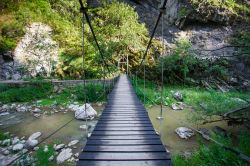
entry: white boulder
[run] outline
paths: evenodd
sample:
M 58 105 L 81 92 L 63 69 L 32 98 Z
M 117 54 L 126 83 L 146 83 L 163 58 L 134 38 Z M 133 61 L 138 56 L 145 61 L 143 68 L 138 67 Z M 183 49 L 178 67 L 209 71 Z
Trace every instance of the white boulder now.
M 24 145 L 22 144 L 17 144 L 13 146 L 12 150 L 15 151 L 19 151 L 23 149 L 24 147 Z
M 83 120 L 87 119 L 90 119 L 96 116 L 97 114 L 97 113 L 92 107 L 90 104 L 87 103 L 82 106 L 76 107 L 74 107 L 75 115 L 76 120 L 77 119 L 81 119 Z M 85 107 L 86 105 L 86 109 L 85 111 Z
M 195 134 L 191 129 L 184 127 L 180 127 L 175 130 L 175 131 L 180 138 L 187 139 L 191 137 Z
M 74 140 L 70 142 L 69 143 L 68 145 L 69 147 L 75 145 L 80 141 L 78 140 Z
M 30 140 L 34 140 L 41 136 L 41 132 L 35 132 L 37 133 L 33 133 L 28 139 Z
M 65 146 L 65 144 L 61 144 L 54 146 L 54 148 L 57 152 L 58 151 L 64 148 Z
M 38 144 L 38 140 L 36 140 L 28 139 L 26 142 L 26 146 L 29 148 L 33 148 L 34 147 Z
M 72 154 L 72 149 L 68 148 L 67 149 L 63 149 L 59 154 L 56 159 L 57 163 L 58 164 L 62 164 L 62 163 L 70 158 L 71 158 Z

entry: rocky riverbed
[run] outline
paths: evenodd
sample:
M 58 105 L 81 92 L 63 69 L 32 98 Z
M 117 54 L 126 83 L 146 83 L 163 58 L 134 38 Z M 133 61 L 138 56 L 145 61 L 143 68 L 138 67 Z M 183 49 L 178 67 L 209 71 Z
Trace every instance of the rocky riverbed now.
M 0 130 L 4 138 L 0 143 L 0 165 L 6 165 L 22 154 L 26 154 L 18 161 L 19 165 L 25 165 L 36 162 L 36 154 L 38 150 L 42 148 L 42 149 L 45 154 L 48 150 L 48 146 L 53 146 L 55 153 L 49 157 L 49 160 L 55 163 L 60 164 L 67 162 L 74 165 L 78 158 L 79 154 L 86 143 L 87 137 L 91 132 L 97 122 L 98 113 L 99 115 L 104 107 L 102 103 L 91 105 L 93 110 L 96 110 L 96 114 L 87 116 L 88 122 L 76 119 L 75 114 L 76 110 L 80 111 L 83 106 L 77 102 L 64 106 L 58 106 L 54 105 L 50 106 L 40 106 L 39 101 L 28 104 L 29 103 L 14 103 L 0 106 Z M 72 120 L 72 122 L 48 138 L 46 138 L 60 127 Z

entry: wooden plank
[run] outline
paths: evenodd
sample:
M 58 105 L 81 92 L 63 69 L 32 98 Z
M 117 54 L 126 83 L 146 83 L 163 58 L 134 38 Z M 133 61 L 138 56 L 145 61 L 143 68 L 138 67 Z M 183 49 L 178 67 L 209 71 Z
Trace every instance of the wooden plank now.
M 166 152 L 139 152 L 127 153 L 123 153 L 115 152 L 117 153 L 101 152 L 84 152 L 80 154 L 79 159 L 94 160 L 106 160 L 115 161 L 124 160 L 128 161 L 139 160 L 157 160 L 168 159 L 170 158 L 167 154 Z
M 78 161 L 77 166 L 171 166 L 171 160 L 151 160 L 133 161 L 105 161 L 87 160 L 79 160 L 79 163 Z
M 160 139 L 159 136 L 154 134 L 155 135 L 111 135 L 106 136 L 100 135 L 102 136 L 97 135 L 93 135 L 88 139 L 97 139 L 101 140 L 99 139 L 106 140 L 139 140 L 137 139 L 141 140 L 156 139 Z
M 120 77 L 118 82 L 108 97 L 108 101 L 102 114 L 83 151 L 80 155 L 77 165 L 88 166 L 160 166 L 170 166 L 171 162 L 170 158 L 161 142 L 160 137 L 156 134 L 149 118 L 146 110 L 139 99 L 137 97 L 127 77 Z
M 159 140 L 161 139 L 145 140 L 94 140 L 90 139 L 89 141 L 88 139 L 87 145 L 162 145 L 161 141 Z
M 98 123 L 99 125 L 99 123 L 106 124 L 151 124 L 150 121 L 111 121 L 99 120 Z
M 107 146 L 108 145 L 102 146 L 104 145 L 98 146 L 88 145 L 84 147 L 84 151 L 89 152 L 166 152 L 164 146 L 160 145 L 139 145 L 133 146 L 129 145 L 123 146 L 113 146 L 115 145 Z
M 121 121 L 119 120 L 126 121 L 132 121 L 130 120 L 134 121 L 138 121 L 136 120 L 141 121 L 148 121 L 149 120 L 148 116 L 147 118 L 143 117 L 131 117 L 127 118 L 119 117 L 111 117 L 107 118 L 103 117 L 105 118 L 101 117 L 99 120 L 116 120 Z
M 152 127 L 125 127 L 127 126 L 123 127 L 101 127 L 97 126 L 99 127 L 96 126 L 94 130 L 95 131 L 105 131 L 103 130 L 108 131 L 154 131 L 154 128 Z

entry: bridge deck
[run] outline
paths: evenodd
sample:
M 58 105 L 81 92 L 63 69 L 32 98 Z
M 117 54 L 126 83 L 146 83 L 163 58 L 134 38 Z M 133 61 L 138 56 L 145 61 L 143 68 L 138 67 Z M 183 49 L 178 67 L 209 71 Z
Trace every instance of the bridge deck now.
M 131 84 L 126 76 L 121 76 L 113 90 L 109 96 L 108 102 L 91 136 L 79 157 L 78 166 L 166 166 L 171 165 L 170 157 L 166 152 L 159 137 L 155 132 L 147 113 L 144 107 L 139 100 L 136 95 Z

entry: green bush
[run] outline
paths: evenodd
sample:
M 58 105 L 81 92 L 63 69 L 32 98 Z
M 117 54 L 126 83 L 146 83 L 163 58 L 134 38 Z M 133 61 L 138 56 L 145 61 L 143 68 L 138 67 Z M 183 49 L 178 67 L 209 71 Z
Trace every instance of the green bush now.
M 200 146 L 189 158 L 185 158 L 184 156 L 178 154 L 173 156 L 172 160 L 174 165 L 175 166 L 187 166 L 185 165 L 194 166 L 219 166 L 230 165 L 239 166 L 237 165 L 248 166 L 247 162 L 234 153 L 229 150 L 226 149 L 215 143 L 210 143 L 212 144 L 206 145 L 200 142 Z M 218 136 L 217 135 L 214 139 L 226 146 L 231 148 L 235 148 L 232 143 L 231 138 L 227 137 L 226 138 Z M 250 139 L 249 135 L 248 137 L 248 141 Z M 241 137 L 240 140 L 241 142 Z
M 86 87 L 85 91 L 83 85 L 75 87 L 75 89 L 73 93 L 76 95 L 78 100 L 81 101 L 85 101 L 85 96 L 87 99 L 87 101 L 90 102 L 94 102 L 103 101 L 105 100 L 109 90 L 107 86 L 105 87 L 105 91 L 102 84 L 87 84 Z M 85 95 L 86 93 L 86 96 Z
M 1 38 L 1 35 L 0 38 L 0 53 L 5 53 L 5 52 L 13 50 L 16 46 L 16 41 L 14 39 L 8 38 Z
M 48 160 L 50 157 L 55 155 L 55 151 L 53 147 L 53 145 L 48 145 L 48 150 L 46 153 L 44 150 L 45 146 L 41 146 L 37 151 L 35 155 L 36 159 L 37 159 L 36 163 L 37 165 L 48 166 L 53 166 L 57 164 L 53 163 L 53 161 L 50 161 Z
M 164 82 L 166 83 L 170 83 L 175 84 L 179 82 L 180 83 L 188 83 L 190 79 L 202 79 L 212 77 L 222 78 L 223 79 L 227 77 L 228 73 L 227 69 L 228 65 L 227 61 L 223 59 L 212 60 L 206 59 L 198 58 L 198 55 L 197 55 L 190 50 L 191 46 L 191 42 L 185 39 L 182 39 L 176 42 L 176 46 L 171 54 L 166 57 L 163 59 L 164 63 Z M 152 72 L 155 73 L 150 75 L 159 75 L 157 76 L 159 77 L 154 79 L 160 80 L 161 75 L 158 73 L 161 73 L 161 58 L 160 60 L 157 64 L 156 69 L 153 69 L 148 72 Z M 153 78 L 151 78 L 147 77 L 149 80 Z
M 46 97 L 52 92 L 52 87 L 50 83 L 42 82 L 35 82 L 30 85 L 23 87 L 13 87 L 5 88 L 1 94 L 0 92 L 0 102 L 4 103 L 17 102 L 27 102 L 38 99 Z

